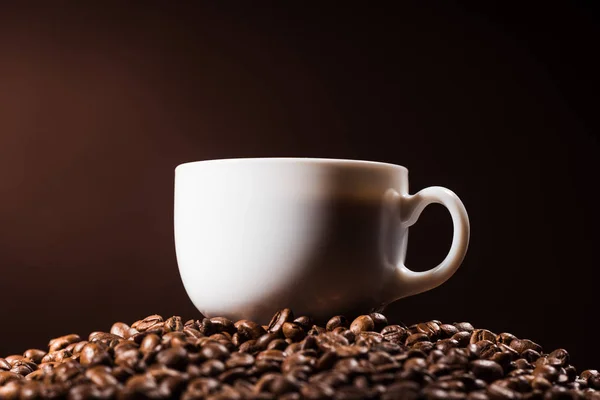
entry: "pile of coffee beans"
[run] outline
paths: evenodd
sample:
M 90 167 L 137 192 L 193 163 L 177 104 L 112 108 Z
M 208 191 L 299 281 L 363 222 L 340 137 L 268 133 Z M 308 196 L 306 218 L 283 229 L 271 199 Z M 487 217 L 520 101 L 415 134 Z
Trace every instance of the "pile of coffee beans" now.
M 389 323 L 384 315 L 377 313 L 360 316 L 351 321 L 342 316 L 334 316 L 324 326 L 317 326 L 306 316 L 295 317 L 290 309 L 284 309 L 276 313 L 267 327 L 248 320 L 233 321 L 220 317 L 184 321 L 177 316 L 166 319 L 158 315 L 151 315 L 130 325 L 120 322 L 113 324 L 109 332 L 92 332 L 85 341 L 76 333 L 52 339 L 47 350 L 30 349 L 21 354 L 0 358 L 0 399 L 259 399 L 465 399 L 469 400 L 504 399 L 577 399 L 600 400 L 600 374 L 596 369 L 579 372 L 569 362 L 569 353 L 561 348 L 548 353 L 531 340 L 520 339 L 509 333 L 496 334 L 486 329 L 476 329 L 468 322 L 445 324 L 436 320 L 409 326 Z

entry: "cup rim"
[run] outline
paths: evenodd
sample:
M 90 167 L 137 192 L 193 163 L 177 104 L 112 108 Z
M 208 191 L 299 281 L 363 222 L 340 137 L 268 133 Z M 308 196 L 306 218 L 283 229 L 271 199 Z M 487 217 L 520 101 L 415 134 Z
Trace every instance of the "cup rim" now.
M 327 165 L 336 164 L 340 166 L 347 167 L 389 168 L 401 170 L 406 172 L 409 170 L 405 167 L 400 165 L 390 163 L 375 161 L 348 159 L 324 158 L 300 157 L 250 157 L 246 158 L 234 158 L 212 159 L 186 162 L 176 165 L 175 172 L 180 169 L 209 164 L 248 163 L 289 163 L 293 162 L 307 164 L 318 164 Z

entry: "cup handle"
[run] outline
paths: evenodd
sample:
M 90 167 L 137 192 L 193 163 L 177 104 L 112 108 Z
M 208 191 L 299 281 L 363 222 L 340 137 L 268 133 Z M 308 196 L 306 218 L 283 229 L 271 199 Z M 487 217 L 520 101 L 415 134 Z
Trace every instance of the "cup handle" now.
M 399 264 L 396 268 L 393 285 L 394 286 L 390 301 L 416 294 L 432 289 L 442 284 L 454 274 L 461 264 L 466 254 L 470 235 L 470 226 L 467 212 L 462 202 L 455 193 L 445 187 L 433 186 L 424 189 L 413 195 L 404 195 L 394 192 L 395 204 L 399 208 L 401 224 L 406 228 L 415 224 L 425 207 L 433 203 L 443 204 L 448 210 L 452 218 L 454 229 L 452 242 L 449 252 L 443 261 L 435 268 L 422 272 L 416 272 L 409 269 L 404 264 Z

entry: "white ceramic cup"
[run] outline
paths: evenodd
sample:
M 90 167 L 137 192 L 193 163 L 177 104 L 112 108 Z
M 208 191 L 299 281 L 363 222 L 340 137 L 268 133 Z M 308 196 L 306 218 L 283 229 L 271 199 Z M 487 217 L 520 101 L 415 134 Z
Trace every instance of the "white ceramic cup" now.
M 462 202 L 452 191 L 442 187 L 430 187 L 409 195 L 407 168 L 397 165 L 367 161 L 300 158 L 250 158 L 200 161 L 181 164 L 175 170 L 174 226 L 177 261 L 184 286 L 193 304 L 206 316 L 225 316 L 235 320 L 245 317 L 265 324 L 278 309 L 289 307 L 298 315 L 309 315 L 317 319 L 340 314 L 350 315 L 381 308 L 392 301 L 437 287 L 453 275 L 465 256 L 469 239 L 469 219 Z M 430 203 L 440 203 L 449 210 L 454 226 L 453 238 L 449 253 L 439 265 L 425 272 L 413 272 L 404 265 L 409 227 L 415 223 L 423 209 Z

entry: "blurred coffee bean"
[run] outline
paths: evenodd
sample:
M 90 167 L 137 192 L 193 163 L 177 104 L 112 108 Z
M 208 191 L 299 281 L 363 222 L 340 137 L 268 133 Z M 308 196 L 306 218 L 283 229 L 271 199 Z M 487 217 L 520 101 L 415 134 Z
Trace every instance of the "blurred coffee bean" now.
M 347 328 L 348 326 L 348 322 L 345 316 L 334 316 L 327 322 L 326 326 L 326 330 L 328 331 L 332 331 L 337 328 L 341 327 L 343 328 Z
M 459 323 L 454 323 L 454 325 L 458 330 L 460 332 L 467 332 L 471 333 L 474 329 L 474 328 L 470 323 L 466 322 L 461 322 Z

